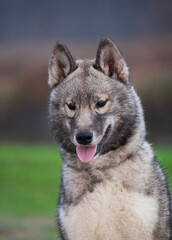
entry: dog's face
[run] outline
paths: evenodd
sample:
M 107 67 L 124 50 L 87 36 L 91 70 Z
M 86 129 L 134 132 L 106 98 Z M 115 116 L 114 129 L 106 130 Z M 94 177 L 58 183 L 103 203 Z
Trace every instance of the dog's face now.
M 51 88 L 49 109 L 50 115 L 50 126 L 54 136 L 61 147 L 69 152 L 77 153 L 80 160 L 84 162 L 88 162 L 95 156 L 116 148 L 125 143 L 132 134 L 133 129 L 136 119 L 136 115 L 132 92 L 129 82 L 128 69 L 125 62 L 117 48 L 111 40 L 107 39 L 103 39 L 100 43 L 97 53 L 97 60 L 80 60 L 75 62 L 67 49 L 63 44 L 58 42 L 54 49 L 50 61 L 49 76 L 49 83 Z

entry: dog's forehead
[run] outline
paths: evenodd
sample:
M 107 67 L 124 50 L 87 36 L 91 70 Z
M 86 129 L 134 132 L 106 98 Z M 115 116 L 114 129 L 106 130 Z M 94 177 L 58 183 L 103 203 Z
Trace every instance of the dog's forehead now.
M 93 67 L 95 61 L 94 59 L 92 60 L 77 60 L 77 64 L 78 66 L 77 70 L 70 75 L 68 79 L 68 82 L 71 88 L 71 85 L 75 86 L 75 90 L 77 90 L 80 92 L 95 93 L 100 91 L 101 92 L 110 92 L 114 86 L 115 84 L 114 80 L 110 79 L 101 72 L 100 72 Z
M 106 95 L 111 98 L 111 94 L 113 96 L 115 91 L 117 95 L 119 91 L 118 89 L 124 84 L 122 84 L 106 76 L 101 72 L 95 69 L 94 70 L 93 64 L 94 66 L 94 60 L 78 60 L 77 62 L 78 68 L 73 72 L 64 80 L 59 84 L 55 90 L 55 96 L 62 101 L 65 101 L 66 98 L 79 102 L 87 102 L 91 99 L 95 100 L 101 96 L 105 96 Z

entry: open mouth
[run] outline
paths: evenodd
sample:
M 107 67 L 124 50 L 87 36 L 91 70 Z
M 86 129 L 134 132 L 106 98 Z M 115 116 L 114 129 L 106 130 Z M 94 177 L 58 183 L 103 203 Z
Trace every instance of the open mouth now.
M 98 145 L 92 146 L 77 146 L 76 148 L 76 152 L 79 158 L 82 162 L 88 162 L 95 156 L 100 152 L 101 148 L 101 146 L 107 137 L 111 127 L 110 124 L 107 128 L 107 129 L 102 139 Z

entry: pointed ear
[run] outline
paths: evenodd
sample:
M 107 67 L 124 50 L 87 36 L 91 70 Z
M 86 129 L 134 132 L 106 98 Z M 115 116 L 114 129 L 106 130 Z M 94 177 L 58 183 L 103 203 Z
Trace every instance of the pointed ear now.
M 103 72 L 106 75 L 112 78 L 116 78 L 120 80 L 125 83 L 127 83 L 129 80 L 129 71 L 126 63 L 119 50 L 115 44 L 109 39 L 107 38 L 105 38 L 101 40 L 98 48 L 97 53 L 96 59 L 94 67 L 98 70 Z
M 49 80 L 48 82 L 50 87 L 52 88 L 54 87 L 65 78 L 73 71 L 76 69 L 76 64 L 72 56 L 66 46 L 61 42 L 57 42 L 54 47 L 52 52 L 51 57 L 49 61 Z

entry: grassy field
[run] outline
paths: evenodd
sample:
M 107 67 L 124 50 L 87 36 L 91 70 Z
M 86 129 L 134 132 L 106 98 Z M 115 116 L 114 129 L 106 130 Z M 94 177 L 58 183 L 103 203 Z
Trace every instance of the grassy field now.
M 60 180 L 60 175 L 61 161 L 57 146 L 41 145 L 1 144 L 0 145 L 0 222 L 0 240 L 53 240 L 57 239 L 56 224 L 56 209 Z M 172 187 L 172 151 L 168 148 L 159 147 L 154 149 L 168 177 L 170 186 Z

